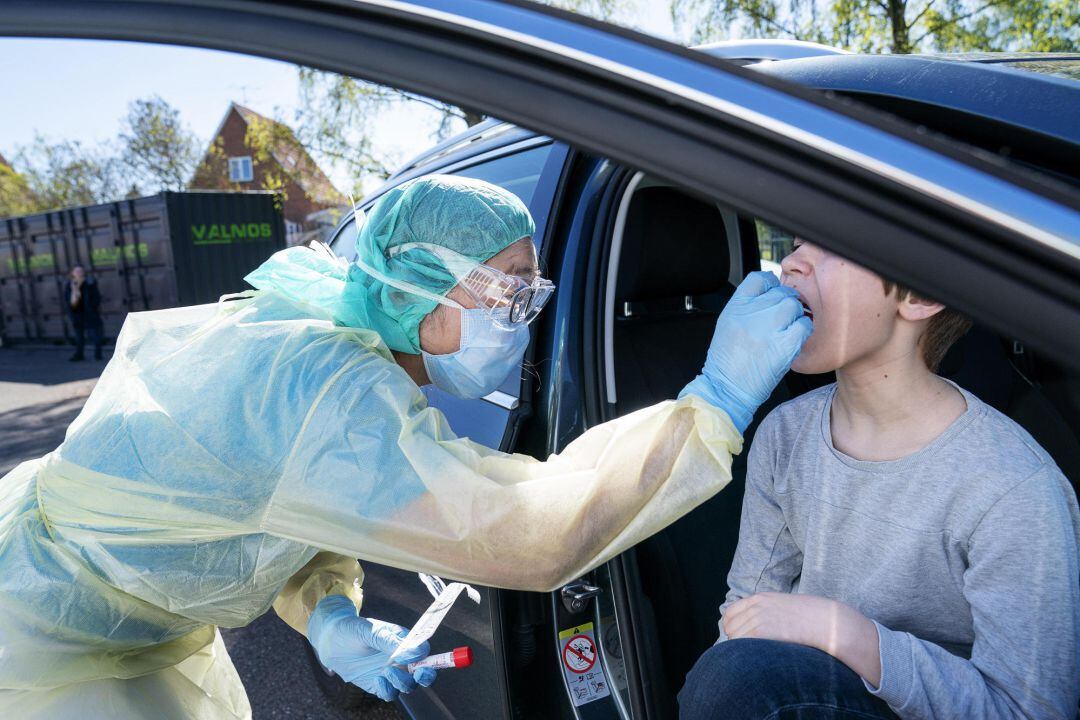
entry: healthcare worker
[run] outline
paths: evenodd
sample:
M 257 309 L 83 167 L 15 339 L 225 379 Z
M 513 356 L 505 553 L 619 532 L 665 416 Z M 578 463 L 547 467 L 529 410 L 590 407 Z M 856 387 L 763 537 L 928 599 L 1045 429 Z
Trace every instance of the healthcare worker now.
M 554 288 L 537 275 L 530 214 L 516 196 L 481 181 L 439 176 L 404 183 L 381 197 L 357 237 L 357 259 L 350 265 L 324 249 L 292 248 L 277 253 L 246 279 L 257 289 L 227 303 L 129 314 L 110 363 L 58 450 L 22 464 L 0 480 L 0 718 L 247 718 L 251 709 L 215 626 L 244 626 L 271 608 L 312 642 L 324 665 L 384 699 L 435 679 L 431 669 L 411 675 L 388 661 L 405 629 L 360 616 L 362 572 L 354 558 L 494 586 L 546 592 L 562 585 L 658 531 L 724 487 L 749 418 L 782 376 L 811 330 L 798 301 L 769 275 L 753 274 L 721 314 L 703 372 L 680 397 L 591 429 L 546 462 L 494 450 L 454 435 L 440 411 L 428 407 L 418 386 L 430 382 L 464 398 L 492 392 L 523 360 L 529 326 Z M 428 652 L 426 644 L 396 660 L 404 664 Z

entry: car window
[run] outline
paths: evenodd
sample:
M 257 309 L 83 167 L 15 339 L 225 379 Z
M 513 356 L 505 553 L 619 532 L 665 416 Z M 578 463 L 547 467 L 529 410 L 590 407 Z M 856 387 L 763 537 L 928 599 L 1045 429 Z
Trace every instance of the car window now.
M 520 151 L 456 169 L 452 169 L 447 173 L 483 180 L 499 186 L 515 194 L 529 209 L 540 231 L 549 213 L 552 198 L 550 193 L 538 191 L 542 172 L 552 152 L 553 144 L 549 143 L 537 147 Z M 331 244 L 336 253 L 350 260 L 355 259 L 355 249 L 353 245 L 356 235 L 355 225 L 351 220 L 340 228 Z M 539 244 L 542 235 L 538 231 L 533 240 Z M 364 204 L 364 209 L 369 209 L 374 202 Z
M 780 276 L 780 263 L 786 255 L 794 250 L 794 238 L 792 234 L 780 228 L 759 219 L 755 219 L 755 223 L 758 241 L 759 254 L 761 263 L 761 269 L 770 271 Z
M 483 180 L 502 187 L 518 196 L 530 210 L 537 228 L 533 240 L 539 250 L 544 233 L 544 229 L 553 197 L 554 186 L 541 187 L 540 178 L 554 147 L 551 143 L 470 166 L 452 173 L 458 175 Z M 514 371 L 500 386 L 499 391 L 516 398 L 520 395 L 520 374 Z M 492 446 L 497 447 L 502 436 L 502 430 Z
M 522 151 L 470 166 L 451 173 L 457 175 L 483 180 L 499 186 L 519 197 L 532 211 L 536 210 L 533 202 L 544 165 L 553 148 L 551 143 L 531 149 Z
M 554 194 L 554 183 L 541 183 L 544 169 L 552 155 L 555 144 L 547 143 L 542 145 L 496 157 L 473 164 L 441 171 L 451 174 L 484 180 L 515 193 L 528 207 L 538 227 L 533 240 L 540 246 Z M 501 444 L 510 412 L 520 393 L 520 373 L 515 369 L 499 387 L 501 405 L 483 400 L 461 400 L 431 386 L 422 388 L 430 404 L 442 410 L 457 434 L 495 448 Z M 332 244 L 336 253 L 350 260 L 355 258 L 356 225 L 352 220 L 340 228 Z

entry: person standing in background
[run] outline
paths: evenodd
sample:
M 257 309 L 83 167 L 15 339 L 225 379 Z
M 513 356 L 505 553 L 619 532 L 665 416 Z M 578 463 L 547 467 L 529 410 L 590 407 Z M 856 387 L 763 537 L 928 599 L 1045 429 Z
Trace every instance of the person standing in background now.
M 68 311 L 76 336 L 76 352 L 69 360 L 74 361 L 81 361 L 85 359 L 84 353 L 86 334 L 90 333 L 94 347 L 94 360 L 102 360 L 103 324 L 99 311 L 101 297 L 95 279 L 87 276 L 84 267 L 77 265 L 71 269 L 68 281 L 65 283 L 64 294 L 68 304 Z

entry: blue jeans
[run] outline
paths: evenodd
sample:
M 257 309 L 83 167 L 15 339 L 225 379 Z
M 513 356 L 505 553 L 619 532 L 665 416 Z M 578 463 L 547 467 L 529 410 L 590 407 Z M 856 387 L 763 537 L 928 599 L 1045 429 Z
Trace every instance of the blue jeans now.
M 755 720 L 896 719 L 887 704 L 869 693 L 859 676 L 845 665 L 826 653 L 810 647 L 771 640 L 737 639 L 715 645 L 703 654 L 690 672 L 678 698 L 681 720 Z

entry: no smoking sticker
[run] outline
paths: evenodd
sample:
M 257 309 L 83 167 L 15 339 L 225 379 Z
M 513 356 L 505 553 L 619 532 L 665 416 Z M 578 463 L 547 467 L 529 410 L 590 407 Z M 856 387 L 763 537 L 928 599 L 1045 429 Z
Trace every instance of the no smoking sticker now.
M 574 705 L 579 706 L 610 696 L 607 679 L 598 660 L 598 652 L 592 622 L 560 631 L 559 637 L 561 657 L 565 679 Z

